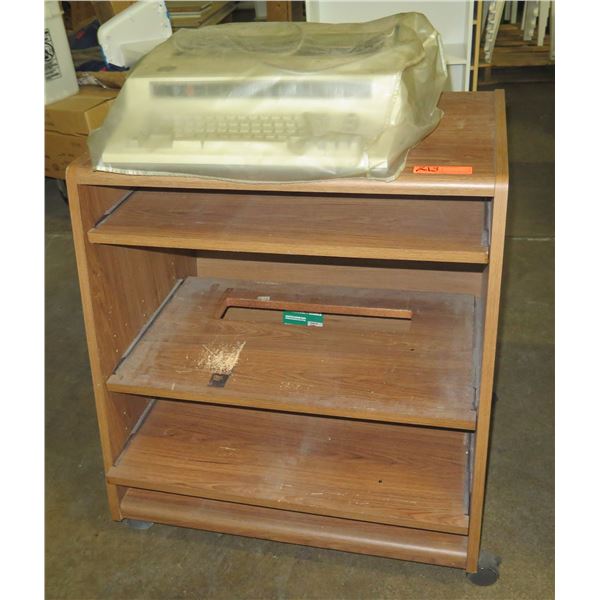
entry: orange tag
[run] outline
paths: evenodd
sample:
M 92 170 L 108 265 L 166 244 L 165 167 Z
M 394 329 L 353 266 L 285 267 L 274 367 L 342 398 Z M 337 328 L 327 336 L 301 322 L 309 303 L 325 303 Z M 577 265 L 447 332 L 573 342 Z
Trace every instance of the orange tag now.
M 462 175 L 472 175 L 473 171 L 472 166 L 455 166 L 433 165 L 421 165 L 413 167 L 413 174 L 439 174 Z

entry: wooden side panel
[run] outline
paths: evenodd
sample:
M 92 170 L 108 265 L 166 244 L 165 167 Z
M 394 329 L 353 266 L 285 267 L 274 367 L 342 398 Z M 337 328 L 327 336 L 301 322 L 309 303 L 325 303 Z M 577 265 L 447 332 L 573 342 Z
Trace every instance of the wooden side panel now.
M 478 297 L 481 293 L 483 265 L 430 265 L 426 263 L 414 263 L 403 261 L 395 261 L 351 260 L 304 257 L 297 259 L 272 255 L 258 256 L 254 254 L 205 252 L 198 252 L 197 274 L 201 277 L 236 279 L 260 282 L 336 285 L 347 287 L 468 294 Z
M 497 128 L 496 151 L 496 189 L 492 206 L 492 221 L 489 265 L 486 270 L 487 277 L 483 282 L 483 290 L 485 301 L 481 374 L 478 411 L 477 430 L 475 436 L 475 450 L 467 560 L 467 572 L 476 572 L 479 555 L 488 453 L 497 335 L 507 207 L 508 189 L 508 169 L 506 123 L 506 111 L 503 90 L 496 90 L 496 116 Z
M 267 3 L 267 21 L 292 21 L 292 2 L 288 1 L 272 1 Z
M 130 488 L 122 501 L 123 515 L 127 518 L 157 522 L 173 525 L 325 548 L 459 568 L 464 568 L 466 557 L 466 536 L 377 524 L 211 500 L 180 495 Z
M 476 92 L 478 88 L 478 80 L 480 56 L 481 34 L 482 22 L 483 0 L 476 0 L 476 7 L 475 34 L 473 44 L 472 76 L 471 82 L 471 91 Z
M 151 315 L 171 289 L 176 279 L 191 274 L 195 269 L 195 262 L 189 255 L 173 252 L 90 245 L 85 234 L 105 213 L 129 191 L 123 188 L 79 186 L 73 173 L 68 170 L 67 179 L 71 216 L 85 323 L 99 424 L 105 470 L 109 468 L 122 449 L 132 429 L 147 405 L 147 399 L 128 395 L 107 392 L 105 382 L 124 352 Z M 117 488 L 109 485 L 109 502 L 113 518 L 120 518 Z

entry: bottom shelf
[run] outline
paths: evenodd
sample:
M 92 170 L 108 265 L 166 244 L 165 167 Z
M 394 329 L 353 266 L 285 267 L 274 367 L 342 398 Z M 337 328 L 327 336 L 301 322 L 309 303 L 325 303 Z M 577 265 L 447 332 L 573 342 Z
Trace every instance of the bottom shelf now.
M 434 429 L 211 405 L 159 400 L 155 402 L 144 421 L 107 474 L 109 484 L 247 505 L 463 535 L 468 533 L 468 517 L 465 501 L 468 434 L 459 431 Z
M 172 525 L 318 547 L 459 568 L 466 568 L 467 537 L 464 536 L 342 519 L 191 497 L 182 495 L 130 488 L 122 498 L 121 509 L 124 518 L 156 522 Z

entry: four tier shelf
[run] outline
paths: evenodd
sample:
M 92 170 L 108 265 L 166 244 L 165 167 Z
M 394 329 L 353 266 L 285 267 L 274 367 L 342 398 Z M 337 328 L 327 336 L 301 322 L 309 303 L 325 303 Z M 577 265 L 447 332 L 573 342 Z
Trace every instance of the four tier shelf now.
M 410 152 L 407 167 L 394 183 L 355 179 L 300 183 L 240 183 L 179 176 L 134 176 L 93 171 L 86 155 L 68 167 L 67 182 L 111 517 L 155 522 L 456 567 L 473 574 L 478 570 L 486 472 L 508 186 L 505 108 L 503 92 L 443 93 L 440 105 L 445 114 L 438 128 Z M 283 313 L 320 313 L 320 326 L 286 324 Z M 470 166 L 473 172 L 445 173 L 440 167 Z

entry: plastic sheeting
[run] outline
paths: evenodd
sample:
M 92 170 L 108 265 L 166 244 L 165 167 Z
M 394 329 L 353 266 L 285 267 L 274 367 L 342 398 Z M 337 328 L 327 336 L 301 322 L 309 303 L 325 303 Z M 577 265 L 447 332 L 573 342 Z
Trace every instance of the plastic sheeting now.
M 95 169 L 132 174 L 174 174 L 246 181 L 301 181 L 358 176 L 387 180 L 395 179 L 404 166 L 410 149 L 437 126 L 443 112 L 436 106 L 447 76 L 440 35 L 421 13 L 404 13 L 366 23 L 346 24 L 296 23 L 236 23 L 180 31 L 148 54 L 131 73 L 101 128 L 90 135 L 88 143 Z

